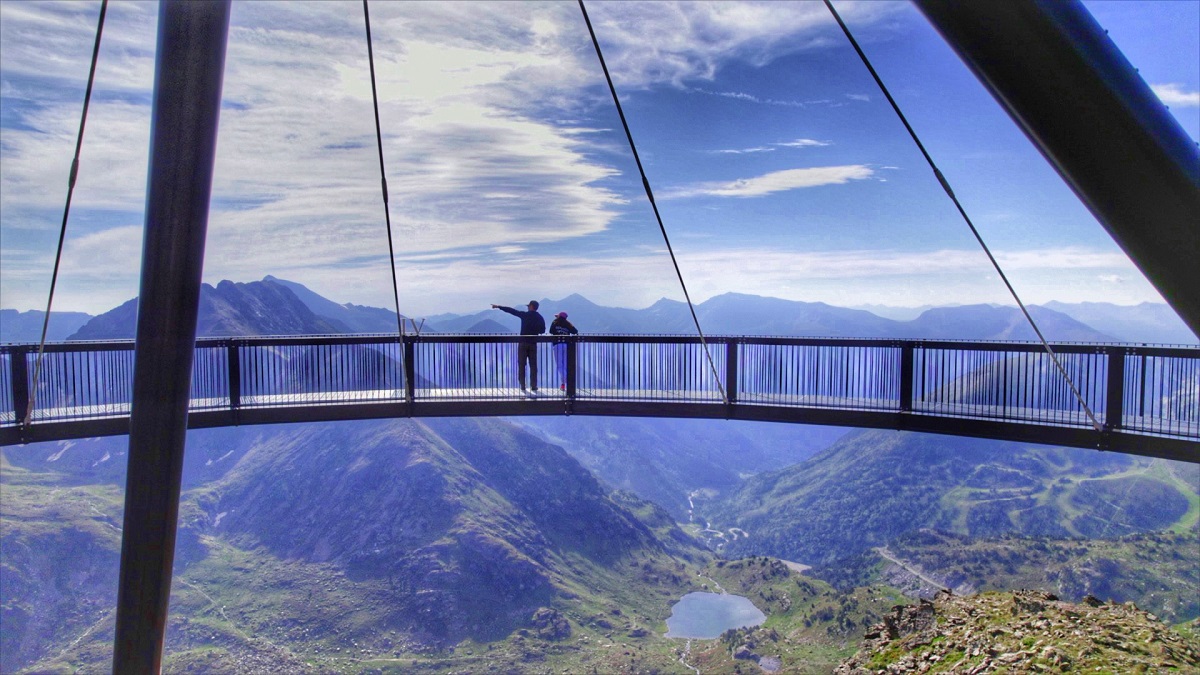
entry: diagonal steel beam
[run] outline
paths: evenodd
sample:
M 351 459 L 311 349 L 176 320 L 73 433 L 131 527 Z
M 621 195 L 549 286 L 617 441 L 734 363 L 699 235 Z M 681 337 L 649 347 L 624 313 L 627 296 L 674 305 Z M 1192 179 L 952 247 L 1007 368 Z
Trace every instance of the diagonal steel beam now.
M 135 348 L 134 378 L 113 667 L 115 673 L 158 673 L 160 669 L 172 576 L 192 365 L 219 114 L 230 7 L 229 0 L 166 0 L 160 5 L 144 239 Z
M 1103 226 L 1193 331 L 1200 337 L 1200 190 L 1200 151 L 1104 31 L 1078 0 L 914 0 L 916 5 L 1058 171 Z

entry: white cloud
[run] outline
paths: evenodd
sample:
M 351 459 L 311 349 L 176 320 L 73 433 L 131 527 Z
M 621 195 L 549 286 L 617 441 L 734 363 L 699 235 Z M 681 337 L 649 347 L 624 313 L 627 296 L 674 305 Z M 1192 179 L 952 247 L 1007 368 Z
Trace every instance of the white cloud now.
M 760 66 L 784 54 L 828 45 L 836 35 L 828 29 L 834 25 L 832 17 L 824 6 L 818 3 L 752 2 L 588 2 L 589 13 L 613 75 L 619 85 L 636 88 L 666 81 L 680 87 L 688 81 L 711 78 L 723 62 L 738 58 Z M 839 9 L 847 21 L 866 23 L 894 13 L 900 9 L 888 3 L 855 3 Z
M 1195 107 L 1200 106 L 1200 91 L 1185 91 L 1182 85 L 1175 83 L 1169 83 L 1167 84 L 1154 84 L 1150 87 L 1163 103 L 1169 106 L 1186 107 Z
M 593 235 L 607 229 L 625 206 L 609 182 L 619 174 L 595 128 L 566 122 L 599 99 L 601 78 L 577 8 L 571 3 L 380 3 L 371 10 L 392 222 L 399 252 L 417 259 L 475 246 L 510 251 L 533 244 Z M 206 278 L 248 279 L 288 269 L 327 270 L 333 279 L 351 268 L 386 281 L 386 243 L 361 10 L 358 2 L 234 3 L 206 259 Z M 50 260 L 45 244 L 57 227 L 95 28 L 96 6 L 73 3 L 1 2 L 0 47 L 6 120 L 2 153 L 0 191 L 4 214 L 4 301 L 33 307 Z M 136 293 L 148 139 L 157 7 L 146 3 L 113 3 L 108 13 L 68 239 L 68 258 L 89 268 L 68 273 L 97 298 Z M 731 58 L 761 64 L 787 52 L 821 46 L 831 21 L 823 8 L 803 3 L 593 3 L 588 4 L 612 70 L 622 86 L 647 87 L 706 78 Z M 894 10 L 867 4 L 846 9 L 864 23 Z M 762 176 L 752 181 L 763 194 L 781 188 Z
M 784 191 L 830 185 L 843 184 L 851 180 L 858 180 L 868 178 L 873 175 L 872 169 L 863 165 L 835 166 L 782 170 L 755 177 L 723 182 L 707 182 L 673 188 L 664 192 L 663 199 L 675 199 L 702 196 L 733 197 L 756 197 Z

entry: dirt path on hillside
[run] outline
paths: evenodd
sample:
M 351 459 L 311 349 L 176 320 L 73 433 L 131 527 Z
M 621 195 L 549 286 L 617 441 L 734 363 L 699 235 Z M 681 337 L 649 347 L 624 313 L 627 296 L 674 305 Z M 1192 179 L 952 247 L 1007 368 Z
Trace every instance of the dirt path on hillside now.
M 873 550 L 882 557 L 897 565 L 906 571 L 916 576 L 925 582 L 939 589 L 948 591 L 951 590 L 941 582 L 934 579 L 928 576 L 918 567 L 907 563 L 891 554 L 887 546 L 875 547 Z
M 686 658 L 689 654 L 692 643 L 692 639 L 688 639 L 685 648 L 681 654 L 679 660 L 680 663 L 696 673 L 696 675 L 701 675 L 701 671 L 696 667 L 687 662 Z

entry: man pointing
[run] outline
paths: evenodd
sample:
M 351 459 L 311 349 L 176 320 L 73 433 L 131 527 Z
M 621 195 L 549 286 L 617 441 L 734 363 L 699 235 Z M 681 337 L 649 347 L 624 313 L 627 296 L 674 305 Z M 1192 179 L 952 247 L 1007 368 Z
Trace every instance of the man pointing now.
M 525 369 L 528 362 L 531 391 L 536 394 L 538 390 L 538 362 L 536 341 L 529 339 L 522 339 L 518 344 L 518 381 L 522 391 L 526 390 L 526 378 Z M 491 307 L 521 318 L 520 335 L 525 336 L 534 336 L 542 334 L 546 331 L 546 324 L 543 317 L 537 312 L 539 305 L 538 301 L 532 300 L 527 304 L 527 311 L 522 311 L 492 303 Z

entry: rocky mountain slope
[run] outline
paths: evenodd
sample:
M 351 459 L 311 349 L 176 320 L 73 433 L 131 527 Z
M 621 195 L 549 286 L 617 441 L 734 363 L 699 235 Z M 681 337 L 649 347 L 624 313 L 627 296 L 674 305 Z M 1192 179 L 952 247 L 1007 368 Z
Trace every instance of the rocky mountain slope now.
M 1155 617 L 1131 604 L 1107 605 L 1091 597 L 1079 604 L 1060 601 L 1054 594 L 1032 591 L 1009 593 L 987 593 L 965 598 L 945 593 L 914 606 L 899 607 L 870 629 L 861 650 L 834 671 L 840 675 L 891 673 L 961 673 L 1092 672 L 1123 673 L 1148 672 L 1194 672 L 1200 668 L 1200 641 L 1192 632 L 1185 636 L 1167 627 Z
M 210 337 L 271 335 L 329 334 L 346 332 L 343 328 L 316 314 L 305 304 L 299 300 L 290 288 L 272 281 L 241 283 L 222 281 L 216 287 L 204 283 L 201 288 L 197 330 L 197 336 Z M 110 311 L 93 318 L 67 339 L 73 340 L 130 339 L 136 334 L 137 302 L 135 298 Z
M 1012 535 L 981 539 L 925 529 L 893 539 L 887 545 L 808 572 L 842 590 L 881 583 L 905 592 L 908 597 L 931 597 L 940 590 L 948 589 L 959 595 L 1016 589 L 1040 590 L 1056 594 L 1064 600 L 1078 602 L 1089 595 L 1116 603 L 1133 602 L 1172 625 L 1200 617 L 1200 565 L 1196 559 L 1200 547 L 1200 531 L 1193 526 L 1190 531 L 1140 533 L 1109 539 L 1027 537 Z

